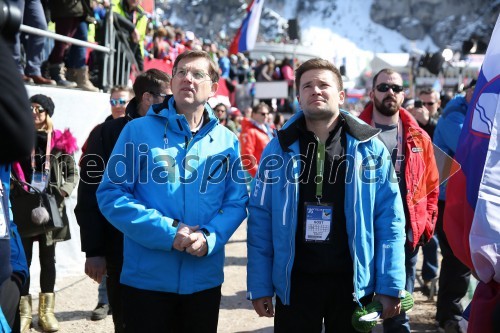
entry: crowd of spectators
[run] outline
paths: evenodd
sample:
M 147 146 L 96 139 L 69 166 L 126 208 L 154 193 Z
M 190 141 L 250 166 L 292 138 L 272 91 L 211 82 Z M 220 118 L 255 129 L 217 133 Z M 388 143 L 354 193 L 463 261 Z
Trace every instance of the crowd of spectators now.
M 126 38 L 136 59 L 139 72 L 144 71 L 144 63 L 150 61 L 164 62 L 167 69 L 171 67 L 178 55 L 188 50 L 205 50 L 219 66 L 221 80 L 224 80 L 229 92 L 229 101 L 213 100 L 212 106 L 223 102 L 227 110 L 225 114 L 233 131 L 239 133 L 241 129 L 240 118 L 251 118 L 250 114 L 242 114 L 241 110 L 248 110 L 260 102 L 266 103 L 270 108 L 270 123 L 274 129 L 273 119 L 282 119 L 284 114 L 291 114 L 296 111 L 297 105 L 294 89 L 294 71 L 300 64 L 299 60 L 289 58 L 277 59 L 271 54 L 253 59 L 246 53 L 229 54 L 227 44 L 230 40 L 212 40 L 202 36 L 198 36 L 192 31 L 176 26 L 168 19 L 160 20 L 155 19 L 140 6 L 141 0 L 82 0 L 77 12 L 62 5 L 55 11 L 56 6 L 48 7 L 42 0 L 34 0 L 24 6 L 24 24 L 44 29 L 54 30 L 62 34 L 91 42 L 103 44 L 107 15 L 112 11 L 117 32 Z M 29 35 L 21 38 L 24 48 L 26 62 L 23 68 L 20 54 L 15 56 L 21 76 L 27 84 L 59 85 L 68 88 L 78 88 L 90 91 L 96 91 L 97 87 L 102 88 L 102 72 L 102 55 L 95 51 L 87 50 L 85 61 L 82 60 L 84 48 L 59 42 L 55 43 L 51 40 Z M 288 98 L 260 99 L 255 98 L 255 82 L 287 81 Z M 369 99 L 367 95 L 360 98 L 348 99 L 343 108 L 357 116 L 364 108 Z M 53 61 L 55 53 L 59 54 L 57 64 Z M 12 49 L 19 50 L 19 39 Z M 46 25 L 40 23 L 40 17 L 45 18 Z M 407 99 L 410 106 L 413 101 L 411 96 Z M 37 20 L 30 20 L 31 16 L 37 16 Z M 60 63 L 64 53 L 64 64 Z

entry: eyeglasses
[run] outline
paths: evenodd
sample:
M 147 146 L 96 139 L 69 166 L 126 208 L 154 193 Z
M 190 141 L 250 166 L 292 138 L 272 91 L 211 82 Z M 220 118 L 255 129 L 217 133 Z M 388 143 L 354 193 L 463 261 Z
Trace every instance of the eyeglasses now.
M 200 70 L 189 71 L 189 70 L 184 69 L 180 69 L 175 71 L 174 76 L 175 77 L 179 79 L 183 79 L 187 77 L 188 73 L 191 73 L 191 76 L 193 80 L 198 82 L 206 79 L 211 80 L 210 75 Z
M 42 113 L 46 111 L 42 106 L 33 106 L 32 104 L 31 109 L 32 113 L 33 111 L 38 113 Z
M 386 83 L 382 83 L 376 86 L 376 90 L 380 92 L 387 92 L 390 88 L 395 93 L 399 93 L 403 91 L 404 90 L 403 86 L 392 84 L 394 85 L 391 85 Z
M 127 104 L 128 101 L 122 98 L 118 98 L 120 99 L 110 99 L 110 102 L 111 106 L 115 106 L 119 105 L 123 106 L 123 105 Z
M 156 97 L 160 97 L 164 98 L 168 95 L 167 94 L 163 93 L 157 93 L 150 91 L 149 92 L 150 94 Z

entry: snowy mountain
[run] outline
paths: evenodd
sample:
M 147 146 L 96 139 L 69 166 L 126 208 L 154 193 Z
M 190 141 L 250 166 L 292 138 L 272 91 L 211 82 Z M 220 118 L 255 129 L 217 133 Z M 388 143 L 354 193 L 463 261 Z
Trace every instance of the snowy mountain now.
M 449 46 L 459 49 L 463 40 L 474 38 L 487 44 L 500 10 L 500 0 L 324 0 L 266 0 L 262 17 L 260 37 L 265 40 L 275 40 L 287 32 L 283 25 L 290 19 L 297 19 L 302 30 L 302 44 L 312 44 L 323 36 L 314 33 L 315 29 L 325 30 L 351 41 L 361 49 L 376 52 L 402 52 L 411 41 L 415 41 L 417 47 L 421 49 L 443 48 Z M 244 17 L 247 0 L 157 0 L 157 6 L 164 9 L 166 17 L 172 22 L 194 32 L 203 37 L 215 39 L 222 31 L 223 38 L 232 36 Z
M 297 19 L 301 34 L 301 43 L 319 56 L 332 60 L 338 65 L 350 61 L 348 68 L 354 71 L 365 66 L 367 60 L 376 53 L 421 52 L 435 52 L 448 46 L 460 52 L 463 41 L 474 39 L 487 45 L 500 10 L 500 0 L 316 0 L 265 0 L 260 26 L 259 41 L 281 41 L 287 39 L 287 22 L 291 19 Z M 193 31 L 198 36 L 228 43 L 245 16 L 246 0 L 240 0 L 170 0 L 156 5 L 164 8 L 165 16 L 174 24 Z

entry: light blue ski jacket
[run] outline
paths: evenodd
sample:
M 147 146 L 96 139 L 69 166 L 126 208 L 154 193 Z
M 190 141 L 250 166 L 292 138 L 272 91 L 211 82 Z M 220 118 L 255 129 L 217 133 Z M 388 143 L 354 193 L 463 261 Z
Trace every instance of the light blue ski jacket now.
M 235 135 L 219 123 L 207 103 L 205 110 L 205 124 L 196 135 L 192 135 L 185 116 L 176 113 L 174 99 L 170 98 L 166 103 L 152 106 L 146 116 L 129 122 L 122 131 L 107 166 L 103 180 L 97 192 L 99 206 L 105 218 L 124 234 L 124 260 L 121 278 L 121 283 L 137 288 L 155 291 L 189 294 L 221 285 L 223 281 L 224 247 L 230 237 L 247 215 L 246 210 L 248 196 L 241 164 L 238 141 Z M 177 228 L 173 226 L 174 219 L 186 224 L 204 229 L 209 253 L 203 257 L 196 257 L 184 252 L 179 252 L 172 247 Z
M 402 200 L 389 153 L 382 142 L 375 136 L 380 132 L 343 111 L 346 122 L 346 136 L 347 172 L 345 190 L 345 212 L 350 253 L 353 260 L 354 275 L 353 280 L 354 286 L 353 297 L 357 302 L 363 296 L 375 293 L 397 297 L 401 297 L 405 284 L 404 244 L 405 240 L 405 221 Z M 248 228 L 248 267 L 247 278 L 248 290 L 247 297 L 252 300 L 267 296 L 278 295 L 284 304 L 290 304 L 291 275 L 295 252 L 295 237 L 297 225 L 297 211 L 299 194 L 300 154 L 298 137 L 292 133 L 295 121 L 304 114 L 300 111 L 286 123 L 286 125 L 268 145 L 263 153 L 254 189 L 250 198 Z

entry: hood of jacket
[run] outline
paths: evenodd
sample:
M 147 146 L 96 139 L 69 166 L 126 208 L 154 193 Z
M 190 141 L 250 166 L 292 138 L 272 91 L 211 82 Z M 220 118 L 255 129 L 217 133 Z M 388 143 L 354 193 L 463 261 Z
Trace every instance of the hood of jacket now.
M 340 115 L 345 121 L 345 131 L 359 141 L 363 142 L 379 134 L 381 130 L 372 127 L 361 121 L 344 110 L 340 110 Z M 299 120 L 304 118 L 304 112 L 300 111 L 287 121 L 282 129 L 278 131 L 277 135 L 281 148 L 285 151 L 289 151 L 292 144 L 298 140 L 300 134 L 299 125 Z
M 126 116 L 127 119 L 130 120 L 141 117 L 137 110 L 138 110 L 139 105 L 138 101 L 136 97 L 133 97 L 129 102 L 127 105 L 125 112 Z
M 468 104 L 465 97 L 463 96 L 457 96 L 455 97 L 449 101 L 442 113 L 442 116 L 445 117 L 449 114 L 453 112 L 459 112 L 465 115 L 467 112 L 468 108 Z

